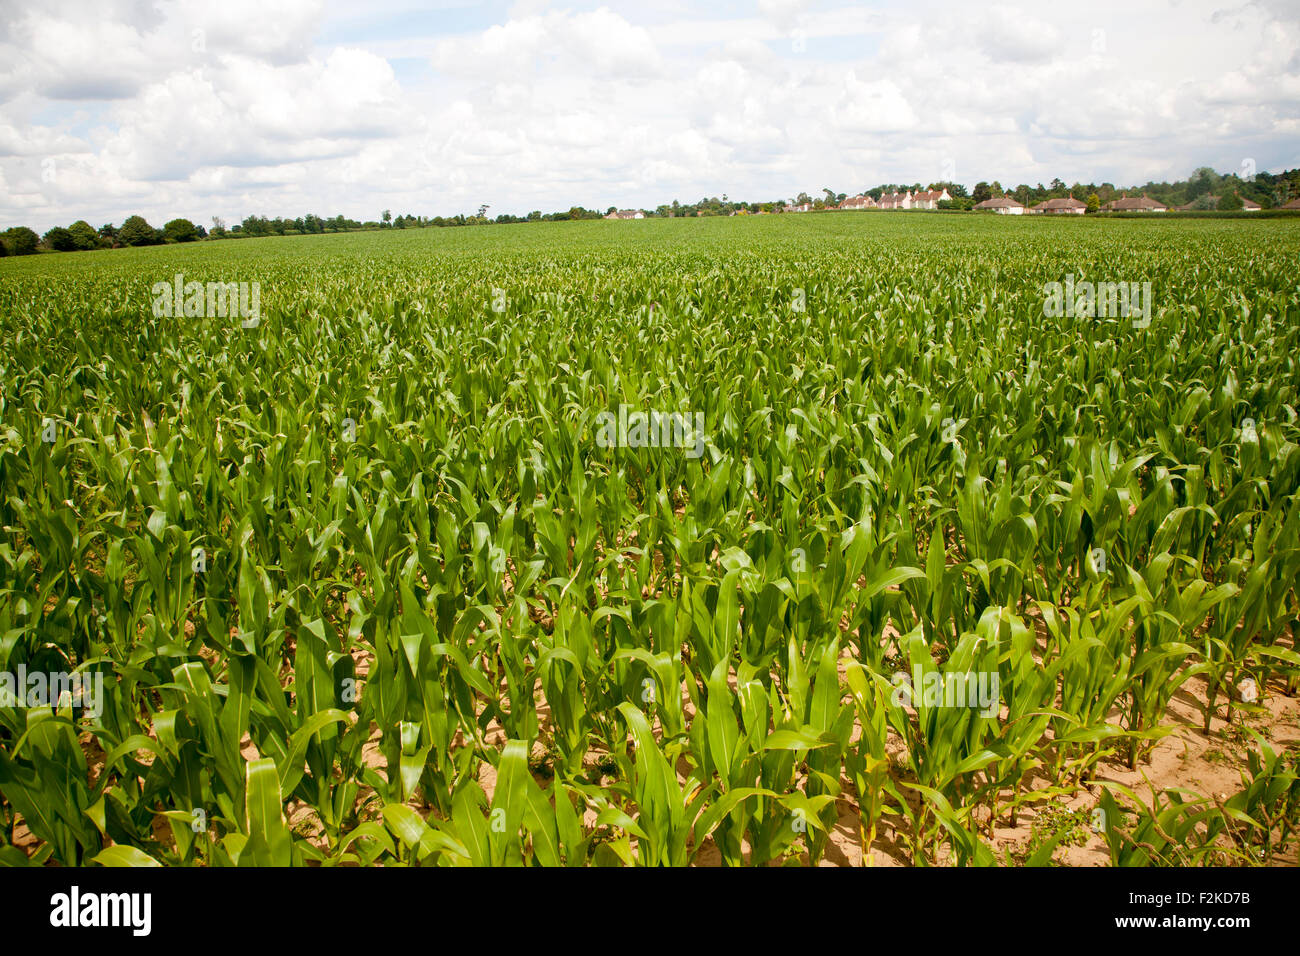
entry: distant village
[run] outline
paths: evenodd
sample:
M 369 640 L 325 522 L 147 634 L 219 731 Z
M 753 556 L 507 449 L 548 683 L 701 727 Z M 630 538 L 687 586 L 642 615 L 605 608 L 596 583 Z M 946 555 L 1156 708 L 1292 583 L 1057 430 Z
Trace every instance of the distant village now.
M 1083 215 L 1090 212 L 1159 213 L 1217 210 L 1219 197 L 1209 197 L 1210 202 L 1200 199 L 1171 207 L 1144 194 L 1137 196 L 1124 195 L 1102 203 L 1094 192 L 1087 201 L 1070 196 L 1048 198 L 1028 206 L 1009 195 L 992 196 L 979 202 L 964 196 L 955 197 L 944 187 L 885 193 L 876 198 L 866 193 L 842 198 L 832 203 L 811 200 L 765 205 L 753 211 L 745 207 L 735 208 L 721 214 L 733 216 L 861 210 L 913 210 L 964 209 L 1006 215 L 1040 214 L 1053 215 Z M 650 214 L 640 209 L 611 209 L 604 218 L 614 220 L 644 219 L 649 215 L 672 217 L 679 214 L 672 210 Z M 1260 203 L 1237 194 L 1231 208 L 1235 211 L 1258 212 L 1264 208 Z M 1300 196 L 1275 208 L 1300 211 Z M 696 209 L 694 216 L 718 215 L 704 209 Z
M 1128 214 L 1258 212 L 1279 209 L 1300 211 L 1300 170 L 1288 170 L 1278 174 L 1255 172 L 1252 161 L 1244 161 L 1241 173 L 1220 174 L 1208 167 L 1197 168 L 1185 181 L 1151 183 L 1123 190 L 1108 182 L 1068 185 L 1057 177 L 1048 185 L 1003 187 L 997 182 L 980 182 L 971 190 L 957 182 L 877 186 L 851 195 L 826 188 L 815 198 L 804 191 L 792 199 L 740 203 L 723 195 L 684 205 L 675 200 L 652 210 L 609 208 L 603 218 L 617 220 L 672 217 L 735 216 L 848 211 L 965 210 L 1002 215 L 1082 215 L 1094 213 Z
M 819 211 L 878 209 L 940 209 L 940 203 L 952 202 L 953 197 L 945 186 L 937 189 L 884 193 L 877 199 L 866 193 L 854 196 L 832 196 L 828 191 L 828 198 L 815 201 L 803 194 L 795 202 L 764 204 L 753 210 L 744 206 L 731 209 L 725 215 L 766 215 L 774 213 L 801 213 Z M 645 210 L 611 209 L 604 218 L 622 220 L 647 218 Z M 711 215 L 707 209 L 696 209 L 694 215 L 699 216 Z M 677 213 L 670 208 L 667 213 L 670 218 Z
M 1084 214 L 1090 210 L 1087 203 L 1071 197 L 1049 199 L 1028 207 L 1010 197 L 1004 196 L 989 199 L 974 205 L 972 209 L 1000 214 L 1020 215 L 1025 214 Z M 1169 211 L 1170 207 L 1145 195 L 1135 197 L 1122 197 L 1099 205 L 1091 211 L 1116 212 L 1138 212 L 1161 213 Z M 1249 199 L 1240 197 L 1239 211 L 1258 212 L 1263 206 Z M 1190 211 L 1207 208 L 1193 202 L 1173 208 L 1177 211 Z M 1300 209 L 1300 198 L 1283 207 Z

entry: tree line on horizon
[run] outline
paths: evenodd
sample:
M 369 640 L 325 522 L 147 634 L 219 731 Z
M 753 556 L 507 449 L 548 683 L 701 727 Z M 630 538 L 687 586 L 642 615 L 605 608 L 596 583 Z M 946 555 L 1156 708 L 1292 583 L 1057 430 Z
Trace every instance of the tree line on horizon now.
M 26 226 L 11 227 L 0 234 L 0 256 L 27 255 L 42 252 L 65 252 L 200 241 L 377 230 L 600 219 L 617 209 L 611 205 L 604 213 L 577 205 L 564 212 L 545 213 L 535 210 L 522 217 L 503 213 L 490 219 L 483 204 L 475 214 L 427 217 L 410 214 L 394 216 L 385 209 L 378 220 L 361 222 L 341 215 L 326 219 L 311 213 L 292 219 L 251 215 L 228 229 L 221 217 L 213 217 L 210 229 L 184 218 L 172 219 L 157 229 L 140 215 L 129 216 L 119 227 L 108 222 L 97 229 L 84 220 L 51 228 L 42 236 Z M 1300 169 L 1243 178 L 1232 172 L 1223 176 L 1209 167 L 1198 167 L 1186 181 L 1151 183 L 1122 190 L 1109 183 L 1067 184 L 1055 177 L 1048 186 L 1022 184 L 1007 189 L 997 181 L 979 181 L 971 192 L 963 184 L 943 181 L 927 184 L 882 184 L 855 193 L 879 200 L 882 195 L 897 192 L 947 189 L 952 199 L 938 202 L 941 209 L 968 210 L 984 200 L 1008 196 L 1027 206 L 1049 199 L 1070 196 L 1086 203 L 1092 212 L 1102 203 L 1128 195 L 1146 195 L 1172 208 L 1190 204 L 1197 209 L 1240 210 L 1244 199 L 1251 199 L 1265 209 L 1278 207 L 1300 195 Z M 750 202 L 731 200 L 725 195 L 684 204 L 675 199 L 644 213 L 651 218 L 697 217 L 781 213 L 788 203 L 820 209 L 833 209 L 850 195 L 824 186 L 818 198 L 801 191 L 794 199 Z

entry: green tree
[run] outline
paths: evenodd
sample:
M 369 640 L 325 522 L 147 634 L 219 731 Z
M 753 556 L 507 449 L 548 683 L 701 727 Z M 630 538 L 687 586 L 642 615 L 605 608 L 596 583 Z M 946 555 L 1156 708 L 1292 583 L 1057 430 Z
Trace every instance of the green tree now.
M 1099 211 L 1101 203 L 1098 195 L 1094 191 L 1094 193 L 1089 194 L 1086 200 L 1086 213 L 1095 213 Z
M 20 226 L 7 229 L 0 237 L 9 255 L 28 255 L 36 253 L 39 237 L 34 231 L 27 227 Z
M 1243 205 L 1242 199 L 1238 193 L 1230 191 L 1220 196 L 1217 208 L 1221 211 L 1238 211 L 1242 209 Z
M 52 227 L 43 237 L 45 245 L 49 248 L 59 252 L 75 251 L 77 247 L 76 241 L 70 231 L 63 227 Z
M 79 220 L 68 227 L 68 231 L 73 236 L 77 249 L 86 250 L 98 248 L 100 244 L 100 238 L 95 229 L 87 222 L 83 220 Z
M 992 198 L 992 193 L 989 183 L 980 180 L 975 186 L 971 198 L 978 204 Z
M 157 245 L 159 241 L 158 231 L 151 226 L 143 217 L 135 215 L 128 218 L 118 230 L 117 237 L 122 244 L 132 246 Z
M 1221 179 L 1211 167 L 1199 167 L 1194 171 L 1189 180 L 1186 192 L 1187 201 L 1191 201 L 1202 195 L 1211 194 Z
M 176 218 L 165 224 L 163 231 L 166 240 L 176 242 L 189 242 L 196 241 L 199 237 L 194 223 L 184 218 Z
M 259 237 L 269 235 L 271 231 L 270 222 L 263 217 L 247 216 L 243 221 L 239 230 L 244 236 L 251 237 Z

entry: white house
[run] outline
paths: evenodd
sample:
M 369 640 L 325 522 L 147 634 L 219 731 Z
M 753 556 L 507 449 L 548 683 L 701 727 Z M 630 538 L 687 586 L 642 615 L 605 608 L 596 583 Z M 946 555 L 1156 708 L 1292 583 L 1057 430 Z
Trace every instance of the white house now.
M 1004 196 L 1004 197 L 991 198 L 975 205 L 974 210 L 987 211 L 1007 215 L 1023 215 L 1026 211 L 1025 207 L 1013 198 Z
M 1110 201 L 1101 207 L 1103 211 L 1129 211 L 1162 213 L 1167 211 L 1167 206 L 1144 195 L 1140 197 L 1126 197 Z
M 911 208 L 924 209 L 937 209 L 939 201 L 951 200 L 952 198 L 945 187 L 939 190 L 920 191 L 913 195 Z
M 1076 214 L 1081 215 L 1086 212 L 1087 204 L 1072 197 L 1066 197 L 1046 200 L 1037 204 L 1031 208 L 1030 212 L 1044 214 Z
M 897 192 L 882 195 L 878 205 L 882 209 L 910 209 L 913 205 L 913 195 L 910 190 L 901 194 Z

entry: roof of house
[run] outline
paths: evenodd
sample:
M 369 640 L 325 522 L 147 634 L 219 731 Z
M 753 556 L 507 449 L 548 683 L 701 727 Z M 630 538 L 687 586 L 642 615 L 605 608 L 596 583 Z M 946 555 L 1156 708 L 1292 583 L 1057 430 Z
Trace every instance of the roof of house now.
M 1220 197 L 1209 195 L 1203 195 L 1186 204 L 1174 207 L 1176 211 L 1191 211 L 1206 208 L 1217 209 Z M 1263 208 L 1253 200 L 1242 197 L 1242 210 L 1258 211 Z
M 862 195 L 847 198 L 839 204 L 837 208 L 844 209 L 863 208 L 876 205 L 876 201 L 869 196 Z
M 947 188 L 939 190 L 935 190 L 921 191 L 916 193 L 913 198 L 922 201 L 936 201 L 942 199 Z
M 1113 211 L 1147 210 L 1168 208 L 1163 204 L 1144 196 L 1140 197 L 1126 197 L 1110 201 L 1102 208 Z
M 1295 210 L 1300 209 L 1300 198 L 1296 198 L 1291 200 L 1280 207 L 1281 208 L 1287 210 Z
M 1002 208 L 1024 208 L 1022 204 L 1010 197 L 1005 196 L 1003 197 L 997 197 L 982 201 L 974 206 L 975 209 Z
M 1048 211 L 1060 209 L 1072 209 L 1087 208 L 1085 203 L 1073 197 L 1065 197 L 1045 200 L 1031 207 L 1036 210 Z

